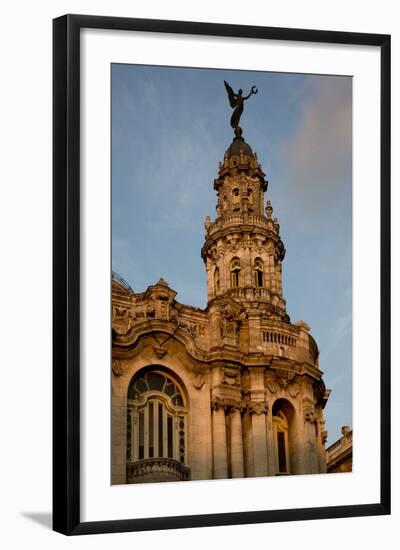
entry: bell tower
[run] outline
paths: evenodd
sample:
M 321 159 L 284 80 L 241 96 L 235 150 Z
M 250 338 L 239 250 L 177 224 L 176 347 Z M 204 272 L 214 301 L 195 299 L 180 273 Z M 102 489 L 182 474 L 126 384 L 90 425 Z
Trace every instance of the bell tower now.
M 285 254 L 285 248 L 279 234 L 279 224 L 277 218 L 273 218 L 273 209 L 268 199 L 265 205 L 264 197 L 268 184 L 256 154 L 242 136 L 242 129 L 237 125 L 233 141 L 225 153 L 223 162 L 219 164 L 218 178 L 214 180 L 214 188 L 217 194 L 217 217 L 213 223 L 208 215 L 205 222 L 205 243 L 201 251 L 207 272 L 208 304 L 216 299 L 229 297 L 240 303 L 246 308 L 256 306 L 268 315 L 279 320 L 289 321 L 282 292 L 282 264 Z

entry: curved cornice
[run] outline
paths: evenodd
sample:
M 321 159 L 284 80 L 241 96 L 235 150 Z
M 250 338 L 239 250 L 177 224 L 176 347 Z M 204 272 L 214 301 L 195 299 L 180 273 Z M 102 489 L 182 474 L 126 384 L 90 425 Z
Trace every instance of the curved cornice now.
M 148 320 L 135 324 L 126 335 L 121 335 L 116 337 L 113 343 L 113 355 L 115 352 L 115 357 L 119 357 L 121 351 L 123 357 L 132 357 L 138 354 L 145 346 L 141 346 L 139 341 L 142 336 L 150 336 L 155 333 L 164 333 L 168 337 L 160 342 L 155 337 L 155 342 L 162 349 L 169 339 L 172 338 L 181 343 L 185 351 L 196 361 L 207 362 L 207 352 L 199 347 L 196 343 L 194 338 L 184 329 L 169 321 L 157 319 L 155 320 Z
M 245 353 L 220 347 L 209 350 L 203 350 L 197 346 L 195 339 L 184 330 L 178 327 L 171 322 L 163 320 L 148 320 L 134 326 L 126 336 L 117 336 L 113 344 L 113 358 L 118 359 L 131 358 L 141 353 L 149 344 L 145 337 L 154 337 L 154 348 L 156 352 L 164 351 L 168 353 L 167 343 L 171 338 L 181 346 L 183 352 L 189 356 L 199 369 L 205 368 L 228 362 L 236 363 L 239 367 L 268 369 L 282 372 L 295 373 L 301 376 L 307 375 L 318 385 L 322 383 L 320 387 L 321 396 L 325 390 L 325 386 L 322 381 L 323 372 L 309 363 L 262 353 Z M 161 333 L 167 337 L 161 340 L 155 336 Z

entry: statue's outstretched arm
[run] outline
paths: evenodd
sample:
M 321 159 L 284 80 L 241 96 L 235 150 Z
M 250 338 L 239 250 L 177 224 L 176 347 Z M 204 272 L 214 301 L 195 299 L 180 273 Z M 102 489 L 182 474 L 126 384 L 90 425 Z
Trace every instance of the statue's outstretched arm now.
M 257 94 L 258 90 L 256 86 L 252 86 L 250 93 L 249 92 L 248 96 L 244 97 L 243 100 L 247 100 L 250 96 L 254 94 L 254 95 Z

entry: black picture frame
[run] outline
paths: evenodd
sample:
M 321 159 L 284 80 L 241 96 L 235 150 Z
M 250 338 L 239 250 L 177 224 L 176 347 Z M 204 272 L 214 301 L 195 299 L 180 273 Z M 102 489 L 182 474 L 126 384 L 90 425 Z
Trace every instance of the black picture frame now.
M 243 524 L 380 515 L 390 514 L 390 236 L 390 35 L 385 35 L 208 23 L 77 15 L 66 15 L 53 21 L 53 216 L 53 510 L 53 530 L 69 535 Z M 381 254 L 380 272 L 381 280 L 380 296 L 381 304 L 380 395 L 381 409 L 380 414 L 381 440 L 380 445 L 381 493 L 379 502 L 368 504 L 280 510 L 242 512 L 90 522 L 81 522 L 80 517 L 80 31 L 85 28 L 110 29 L 138 32 L 152 32 L 242 38 L 250 38 L 368 46 L 378 46 L 381 52 L 381 134 L 380 138 Z

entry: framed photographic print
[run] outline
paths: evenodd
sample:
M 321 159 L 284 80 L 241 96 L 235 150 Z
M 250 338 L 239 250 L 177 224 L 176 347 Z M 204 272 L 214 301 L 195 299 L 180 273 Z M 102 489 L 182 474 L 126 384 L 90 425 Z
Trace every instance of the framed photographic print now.
M 54 511 L 54 529 L 66 535 L 390 514 L 390 36 L 383 35 L 73 15 L 54 19 Z

